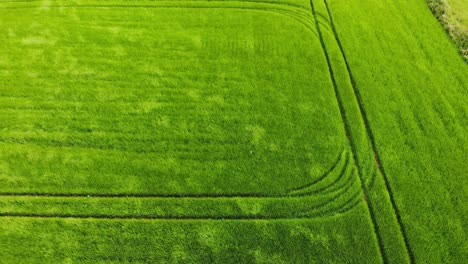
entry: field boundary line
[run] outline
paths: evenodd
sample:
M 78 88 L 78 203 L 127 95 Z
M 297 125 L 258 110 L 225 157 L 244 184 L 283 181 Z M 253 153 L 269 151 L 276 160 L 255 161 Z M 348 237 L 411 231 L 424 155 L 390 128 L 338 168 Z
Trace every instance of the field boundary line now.
M 214 9 L 249 10 L 274 13 L 291 19 L 295 21 L 303 26 L 314 35 L 318 37 L 317 32 L 315 32 L 313 27 L 306 18 L 306 9 L 282 4 L 277 4 L 269 2 L 247 1 L 219 1 L 202 0 L 198 1 L 173 1 L 165 2 L 162 4 L 155 1 L 155 4 L 128 5 L 116 4 L 91 4 L 87 3 L 83 4 L 78 4 L 52 5 L 47 8 L 156 8 L 193 9 Z M 10 10 L 27 9 L 42 8 L 39 6 L 17 6 L 1 7 L 0 5 L 0 10 Z M 252 6 L 243 7 L 242 4 L 251 4 Z M 177 3 L 189 4 L 185 6 L 181 5 L 177 5 Z M 30 3 L 34 3 L 38 1 L 27 2 Z M 218 4 L 220 6 L 209 6 Z M 203 3 L 207 6 L 199 5 Z M 259 5 L 256 7 L 253 5 Z
M 306 7 L 288 2 L 263 1 L 249 0 L 227 0 L 223 1 L 215 0 L 200 0 L 196 1 L 184 0 L 171 0 L 165 2 L 193 3 L 202 2 L 235 3 L 242 4 L 247 3 L 247 4 L 251 3 L 260 4 L 268 4 L 280 6 L 287 6 L 295 8 L 302 9 L 305 11 L 310 11 Z M 44 0 L 0 0 L 0 4 L 7 3 L 5 4 L 18 3 L 42 3 Z M 102 2 L 127 2 L 129 1 L 115 0 L 102 0 Z M 48 2 L 56 3 L 61 2 L 60 0 L 48 0 Z M 147 0 L 144 2 L 158 2 L 158 0 Z
M 337 168 L 336 168 L 343 159 L 344 157 L 345 161 L 336 179 L 330 184 L 326 185 L 326 190 L 338 184 L 346 172 L 348 165 L 347 151 L 344 150 L 340 152 L 330 168 L 317 178 L 310 183 L 293 188 L 285 191 L 285 193 L 270 194 L 264 193 L 230 193 L 208 194 L 210 193 L 188 194 L 181 193 L 169 194 L 129 193 L 66 193 L 44 192 L 0 192 L 0 197 L 30 197 L 71 198 L 150 198 L 173 199 L 183 198 L 190 199 L 219 199 L 242 198 L 285 198 L 306 197 L 317 192 L 299 193 L 303 190 L 315 186 L 333 174 Z M 298 192 L 297 194 L 293 192 Z
M 309 0 L 311 8 L 311 11 L 315 19 L 316 27 L 319 37 L 320 41 L 326 60 L 329 71 L 330 78 L 332 82 L 334 90 L 335 97 L 337 101 L 340 112 L 343 122 L 344 129 L 347 135 L 352 135 L 351 130 L 348 119 L 347 119 L 342 101 L 337 85 L 335 78 L 334 72 L 332 68 L 331 63 L 322 34 L 317 17 L 317 13 L 313 4 L 313 0 Z M 365 199 L 365 203 L 372 223 L 372 227 L 378 243 L 379 247 L 378 246 L 379 253 L 384 262 L 387 262 L 387 258 L 384 252 L 384 247 L 377 223 L 373 206 Z M 357 172 L 360 185 L 362 190 L 366 196 L 364 183 L 362 178 L 361 171 L 358 165 L 357 159 L 356 148 L 355 144 L 351 137 L 352 136 L 347 137 L 352 151 L 354 163 L 358 172 Z
M 174 217 L 170 216 L 164 217 L 138 216 L 124 215 L 120 216 L 114 215 L 83 215 L 77 214 L 73 215 L 59 214 L 52 214 L 48 215 L 38 214 L 6 214 L 0 213 L 0 218 L 29 218 L 60 219 L 86 219 L 125 220 L 156 220 L 179 221 L 255 221 L 263 221 L 286 220 L 312 220 L 322 218 L 332 217 L 345 214 L 349 212 L 360 204 L 360 199 L 356 201 L 352 201 L 345 207 L 333 214 L 327 214 L 323 215 L 319 214 L 315 215 L 295 216 L 291 217 L 273 217 L 269 216 L 261 217 L 238 217 L 234 216 L 214 217 Z
M 358 205 L 362 199 L 358 199 L 362 193 L 362 189 L 357 187 L 357 178 L 349 176 L 346 181 L 334 190 L 329 192 L 324 193 L 322 197 L 314 199 L 310 196 L 292 196 L 276 201 L 275 198 L 260 198 L 266 200 L 270 203 L 280 202 L 282 206 L 286 206 L 291 209 L 284 211 L 278 211 L 274 207 L 261 212 L 255 213 L 244 212 L 216 211 L 203 215 L 194 215 L 189 211 L 176 212 L 175 215 L 170 212 L 164 213 L 151 212 L 150 207 L 146 208 L 140 208 L 138 212 L 122 215 L 109 213 L 103 214 L 96 214 L 95 209 L 91 209 L 91 213 L 78 213 L 82 210 L 78 207 L 75 212 L 64 213 L 50 212 L 46 212 L 32 213 L 35 204 L 34 200 L 17 200 L 22 203 L 30 201 L 32 205 L 18 212 L 7 210 L 3 212 L 0 211 L 0 216 L 26 216 L 63 217 L 73 217 L 84 218 L 88 217 L 103 218 L 152 218 L 156 219 L 177 218 L 218 219 L 254 219 L 287 218 L 299 216 L 305 218 L 320 217 L 339 214 L 351 209 Z M 59 211 L 74 205 L 64 200 L 57 204 L 52 203 L 49 211 Z M 39 197 L 46 200 L 39 200 L 37 204 L 48 204 L 48 202 L 54 200 L 47 200 L 47 197 Z M 236 204 L 240 201 L 234 198 L 230 201 L 225 201 Z M 288 206 L 290 201 L 293 202 L 294 207 Z M 190 202 L 204 202 L 199 200 L 193 200 Z M 84 208 L 88 208 L 88 205 L 84 204 Z M 312 198 L 312 200 L 307 200 L 307 197 Z M 211 202 L 208 197 L 206 202 Z M 268 203 L 265 208 L 269 208 Z
M 193 216 L 185 215 L 187 216 L 168 215 L 164 216 L 148 215 L 131 215 L 127 214 L 123 215 L 97 214 L 62 214 L 52 213 L 48 214 L 38 213 L 4 213 L 0 212 L 0 218 L 20 217 L 21 218 L 68 218 L 91 219 L 131 220 L 133 219 L 138 220 L 138 219 L 147 220 L 248 220 L 252 221 L 261 220 L 282 220 L 303 219 L 307 220 L 316 219 L 327 217 L 332 217 L 344 214 L 352 210 L 358 206 L 362 200 L 360 196 L 361 191 L 358 191 L 342 204 L 340 205 L 324 211 L 319 210 L 329 203 L 319 204 L 319 205 L 304 211 L 300 212 L 296 215 L 291 216 L 277 215 L 265 215 L 251 216 L 247 215 L 241 216 L 231 215 Z M 311 213 L 309 211 L 317 211 Z
M 307 192 L 308 193 L 291 195 L 287 194 L 275 195 L 249 194 L 241 195 L 237 194 L 227 195 L 214 195 L 202 194 L 198 195 L 192 194 L 181 194 L 178 196 L 171 194 L 172 195 L 133 194 L 135 195 L 121 194 L 71 194 L 63 193 L 59 194 L 51 193 L 48 194 L 44 193 L 0 193 L 0 197 L 8 197 L 12 198 L 16 197 L 21 198 L 93 198 L 116 199 L 134 198 L 147 199 L 208 199 L 240 199 L 244 198 L 249 199 L 301 199 L 314 196 Z M 338 181 L 332 185 L 328 185 L 325 189 L 329 189 L 335 187 L 332 191 L 328 191 L 320 194 L 323 196 L 336 192 L 341 191 L 352 181 L 352 177 L 348 177 L 351 179 L 348 179 L 340 185 L 338 185 L 339 181 Z M 314 197 L 321 197 L 318 195 Z
M 409 258 L 411 263 L 415 263 L 415 258 L 410 246 L 408 238 L 401 216 L 399 209 L 395 201 L 393 191 L 382 163 L 380 157 L 376 144 L 375 138 L 371 129 L 369 120 L 366 112 L 364 106 L 362 98 L 357 86 L 346 56 L 340 39 L 337 33 L 333 18 L 329 9 L 328 0 L 323 0 L 325 4 L 330 20 L 331 27 L 336 40 L 345 63 L 347 71 L 349 75 L 354 94 L 358 103 L 360 114 L 364 122 L 367 134 L 370 140 L 371 145 L 375 159 L 378 170 L 380 171 L 383 177 L 386 188 L 396 217 L 399 225 L 401 234 L 402 234 Z

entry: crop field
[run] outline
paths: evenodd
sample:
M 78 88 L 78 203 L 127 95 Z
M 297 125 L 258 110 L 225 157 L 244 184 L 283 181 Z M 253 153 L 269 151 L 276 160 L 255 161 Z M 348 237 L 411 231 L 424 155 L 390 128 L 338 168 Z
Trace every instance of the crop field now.
M 468 179 L 467 135 L 468 121 L 468 67 L 423 0 L 178 0 L 156 1 L 122 0 L 30 0 L 0 1 L 0 263 L 462 263 L 467 259 Z

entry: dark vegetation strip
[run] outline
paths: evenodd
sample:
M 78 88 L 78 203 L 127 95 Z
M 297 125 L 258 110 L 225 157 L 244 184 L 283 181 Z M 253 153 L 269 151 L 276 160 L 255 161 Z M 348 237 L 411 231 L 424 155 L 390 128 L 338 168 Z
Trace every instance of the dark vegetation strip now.
M 357 87 L 355 80 L 348 62 L 334 23 L 333 18 L 329 9 L 328 2 L 327 0 L 324 0 L 325 5 L 329 16 L 332 30 L 335 37 L 341 53 L 343 57 L 351 82 L 354 94 L 358 103 L 359 109 L 369 138 L 378 169 L 379 169 L 383 177 L 386 188 L 395 214 L 400 228 L 401 233 L 403 237 L 406 249 L 410 259 L 411 263 L 415 263 L 414 255 L 409 244 L 408 236 L 401 218 L 401 214 L 395 201 L 393 191 L 384 168 L 382 164 L 378 150 L 376 146 L 375 138 L 371 129 L 368 117 L 364 107 L 362 98 L 360 93 Z
M 345 131 L 347 135 L 352 135 L 350 126 L 347 118 L 345 112 L 341 96 L 340 96 L 336 82 L 334 73 L 331 64 L 330 59 L 328 54 L 317 18 L 317 14 L 312 0 L 309 0 L 310 2 L 312 14 L 314 16 L 316 25 L 316 29 L 318 33 L 323 52 L 326 58 L 327 64 L 334 89 L 335 96 L 337 100 Z M 379 247 L 379 252 L 384 262 L 388 262 L 385 253 L 382 238 L 380 234 L 379 229 L 375 215 L 375 210 L 372 205 L 365 200 L 366 205 L 370 216 L 372 221 L 372 225 L 376 236 Z M 360 171 L 355 142 L 353 141 L 352 137 L 348 137 L 351 147 L 353 155 L 353 159 L 358 172 L 359 179 L 362 191 L 366 190 L 363 181 L 362 176 Z

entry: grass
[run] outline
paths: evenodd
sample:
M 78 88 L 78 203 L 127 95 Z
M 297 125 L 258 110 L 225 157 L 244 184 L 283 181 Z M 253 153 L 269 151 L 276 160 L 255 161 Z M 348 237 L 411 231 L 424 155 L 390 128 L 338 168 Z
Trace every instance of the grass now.
M 2 154 L 4 160 L 15 169 L 8 173 L 10 184 L 3 185 L 5 191 L 38 192 L 142 193 L 146 194 L 213 193 L 274 193 L 305 183 L 324 173 L 344 147 L 345 142 L 336 103 L 330 89 L 323 60 L 318 59 L 320 46 L 307 28 L 288 17 L 284 18 L 269 12 L 231 10 L 138 8 L 123 9 L 77 8 L 75 15 L 83 22 L 77 23 L 68 15 L 50 10 L 46 21 L 32 27 L 37 31 L 24 30 L 24 17 L 17 17 L 18 12 L 3 16 L 5 26 L 15 32 L 16 38 L 6 38 L 4 45 L 18 50 L 4 50 L 6 59 L 16 61 L 15 76 L 1 91 L 3 108 L 1 142 L 8 143 Z M 28 16 L 32 21 L 43 20 L 44 13 Z M 118 18 L 131 15 L 127 22 L 119 23 Z M 224 27 L 217 26 L 226 15 Z M 289 33 L 284 24 L 296 30 Z M 150 33 L 160 38 L 147 38 Z M 277 36 L 271 30 L 283 33 Z
M 363 106 L 366 111 L 383 167 L 386 173 L 412 249 L 416 262 L 427 263 L 457 263 L 466 256 L 465 228 L 466 208 L 463 202 L 466 198 L 466 191 L 462 186 L 466 185 L 465 173 L 466 169 L 466 121 L 467 103 L 466 99 L 467 77 L 467 66 L 459 56 L 423 1 L 388 1 L 380 6 L 373 1 L 350 1 L 346 4 L 330 1 L 330 6 L 345 53 L 361 96 Z M 386 65 L 386 67 L 378 67 L 374 65 Z
M 467 67 L 422 0 L 348 1 L 327 0 L 165 1 L 0 1 L 0 248 L 0 263 L 393 263 L 461 263 L 467 253 L 464 233 L 466 213 L 465 171 Z
M 466 11 L 468 8 L 468 3 L 463 0 L 428 0 L 429 6 L 434 14 L 441 23 L 447 32 L 458 46 L 459 46 L 461 55 L 464 57 L 465 61 L 468 61 L 468 16 Z

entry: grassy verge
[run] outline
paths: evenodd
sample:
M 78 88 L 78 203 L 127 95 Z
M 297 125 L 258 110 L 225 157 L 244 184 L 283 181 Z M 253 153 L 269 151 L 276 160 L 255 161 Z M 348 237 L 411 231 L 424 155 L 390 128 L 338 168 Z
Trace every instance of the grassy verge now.
M 465 1 L 453 0 L 455 1 L 443 0 L 427 0 L 429 6 L 431 10 L 436 17 L 441 23 L 443 27 L 459 48 L 461 54 L 466 62 L 468 62 L 468 31 L 466 22 L 463 18 L 463 10 L 466 10 L 468 7 L 468 3 Z

